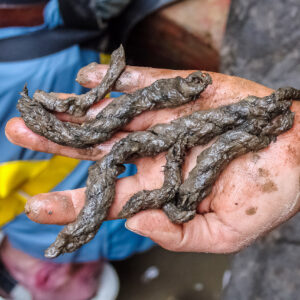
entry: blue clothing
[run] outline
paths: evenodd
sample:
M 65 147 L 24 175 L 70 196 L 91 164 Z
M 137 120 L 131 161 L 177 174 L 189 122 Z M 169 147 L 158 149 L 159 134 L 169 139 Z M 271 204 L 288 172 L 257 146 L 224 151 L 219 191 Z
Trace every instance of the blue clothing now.
M 29 150 L 17 146 L 9 142 L 5 137 L 4 130 L 6 122 L 13 117 L 19 116 L 16 106 L 18 94 L 27 82 L 30 96 L 37 89 L 56 92 L 75 93 L 80 94 L 86 91 L 75 80 L 76 75 L 80 68 L 92 62 L 99 62 L 99 54 L 93 51 L 81 49 L 77 44 L 69 48 L 47 56 L 25 61 L 0 63 L 0 96 L 1 102 L 0 121 L 0 164 L 18 161 L 42 161 L 51 159 L 54 155 Z M 53 260 L 57 262 L 83 262 L 96 260 L 102 257 L 111 260 L 117 260 L 126 258 L 136 252 L 143 251 L 151 247 L 154 243 L 147 238 L 139 236 L 127 230 L 124 226 L 124 220 L 105 221 L 95 238 L 75 252 L 63 255 Z M 43 225 L 32 222 L 22 213 L 2 228 L 14 247 L 37 258 L 44 259 L 43 252 L 54 240 L 62 226 L 52 225 Z M 19 35 L 46 28 L 53 28 L 63 23 L 59 14 L 57 0 L 51 0 L 47 5 L 45 11 L 45 21 L 43 25 L 29 28 L 20 27 L 0 29 L 0 38 Z M 55 191 L 73 189 L 85 186 L 88 168 L 93 162 L 82 161 L 77 164 L 74 170 L 51 190 Z M 126 170 L 120 177 L 132 175 L 137 171 L 134 165 L 126 165 Z

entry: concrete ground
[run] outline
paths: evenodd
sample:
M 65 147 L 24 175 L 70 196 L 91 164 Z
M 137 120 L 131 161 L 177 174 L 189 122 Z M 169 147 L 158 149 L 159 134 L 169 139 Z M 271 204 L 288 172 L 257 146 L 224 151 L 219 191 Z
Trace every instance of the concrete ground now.
M 120 292 L 118 300 L 194 300 L 219 300 L 222 287 L 222 280 L 224 272 L 229 269 L 229 256 L 225 255 L 202 254 L 186 253 L 175 253 L 167 251 L 157 246 L 147 252 L 137 255 L 127 260 L 113 263 L 119 275 L 120 281 Z

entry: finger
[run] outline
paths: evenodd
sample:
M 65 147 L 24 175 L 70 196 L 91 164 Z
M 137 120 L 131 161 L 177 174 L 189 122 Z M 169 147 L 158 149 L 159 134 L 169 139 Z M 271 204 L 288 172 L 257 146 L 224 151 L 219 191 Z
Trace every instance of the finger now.
M 89 108 L 85 115 L 81 117 L 76 117 L 72 115 L 65 113 L 55 113 L 56 117 L 62 121 L 65 121 L 79 124 L 95 119 L 98 113 L 102 110 L 110 103 L 115 99 L 113 98 L 104 98 Z M 68 96 L 68 94 L 63 94 L 64 97 Z M 57 96 L 60 97 L 60 95 Z
M 51 153 L 78 159 L 91 160 L 98 160 L 100 159 L 109 152 L 114 144 L 121 139 L 127 136 L 128 133 L 124 132 L 119 132 L 113 136 L 110 140 L 100 144 L 88 148 L 82 149 L 74 148 L 66 146 L 62 146 L 51 141 L 31 131 L 24 123 L 23 119 L 19 118 L 12 118 L 6 125 L 5 132 L 7 137 L 9 141 L 20 146 L 36 151 Z
M 213 72 L 206 72 L 210 74 L 213 80 L 213 85 L 208 87 L 203 94 L 204 98 L 210 98 L 213 93 L 214 95 L 213 102 L 222 98 L 228 99 L 238 97 L 239 99 L 248 95 L 249 91 L 252 91 L 254 95 L 260 96 L 264 96 L 272 90 L 252 81 L 251 81 L 237 77 Z M 150 85 L 156 80 L 166 78 L 173 78 L 177 76 L 185 77 L 196 70 L 177 70 L 161 69 L 145 67 L 139 67 L 127 66 L 116 83 L 114 90 L 121 92 L 130 93 L 138 89 L 140 89 Z M 99 84 L 103 78 L 109 66 L 94 63 L 80 69 L 76 80 L 82 85 L 89 88 L 93 88 Z M 233 103 L 238 100 L 233 99 Z M 204 94 L 208 92 L 206 97 Z
M 162 211 L 158 210 L 151 210 L 142 212 L 127 220 L 126 227 L 130 230 L 138 234 L 148 237 L 164 248 L 172 251 L 193 252 L 227 253 L 229 253 L 236 251 L 240 248 L 240 235 L 237 231 L 232 231 L 229 227 L 222 223 L 214 213 L 210 213 L 203 215 L 196 215 L 194 219 L 186 223 L 180 225 L 174 224 L 170 221 Z
M 168 123 L 183 116 L 189 115 L 196 111 L 212 109 L 225 105 L 235 103 L 245 98 L 250 95 L 255 95 L 259 97 L 263 97 L 270 94 L 272 90 L 254 82 L 241 78 L 215 73 L 209 73 L 212 77 L 213 81 L 212 85 L 209 85 L 197 100 L 174 108 L 161 109 L 157 111 L 148 111 L 135 118 L 125 127 L 127 131 L 144 130 L 158 124 Z M 180 75 L 179 72 L 188 72 L 184 75 L 190 74 L 191 71 L 169 71 L 174 72 Z
M 179 107 L 163 109 L 156 111 L 148 111 L 133 119 L 124 129 L 125 131 L 144 130 L 159 123 L 168 123 L 175 119 L 192 113 L 197 111 L 214 108 L 236 102 L 250 95 L 264 96 L 270 94 L 272 90 L 249 80 L 217 73 L 209 72 L 213 80 L 213 84 L 207 87 L 197 100 Z M 132 67 L 128 66 L 117 82 L 115 89 L 122 92 L 133 92 L 134 90 L 148 86 L 156 80 L 163 78 L 170 78 L 178 76 L 187 77 L 193 70 L 182 71 L 174 70 L 159 69 L 140 67 Z M 88 87 L 93 87 L 100 83 L 107 69 L 107 65 L 102 65 L 92 64 L 82 69 L 79 73 L 77 78 L 80 83 Z M 91 119 L 102 109 L 99 105 L 90 116 Z
M 74 221 L 79 213 L 84 204 L 85 198 L 85 187 L 80 189 L 60 192 L 55 192 L 39 194 L 29 199 L 25 207 L 25 212 L 30 219 L 35 222 L 45 224 L 56 224 L 61 225 L 69 223 Z
M 240 78 L 212 72 L 208 72 L 212 77 L 214 83 L 205 90 L 202 94 L 200 100 L 190 104 L 182 105 L 180 108 L 160 110 L 164 114 L 167 112 L 173 112 L 175 116 L 177 109 L 181 115 L 185 115 L 197 110 L 207 109 L 230 103 L 236 102 L 250 94 L 261 96 L 269 94 L 272 90 L 254 82 Z M 180 76 L 185 77 L 195 71 L 191 70 L 175 70 L 159 69 L 143 67 L 134 67 L 128 66 L 117 82 L 116 90 L 123 92 L 132 92 L 136 90 L 150 85 L 155 81 L 159 79 Z M 77 80 L 82 84 L 88 87 L 95 87 L 100 83 L 108 68 L 108 65 L 102 65 L 94 63 L 80 70 Z M 56 113 L 61 120 L 77 123 L 81 123 L 95 118 L 98 113 L 114 99 L 103 99 L 91 108 L 88 112 L 86 116 L 79 118 L 63 113 Z M 74 94 L 56 93 L 58 98 L 65 99 Z M 151 119 L 153 114 L 157 114 L 159 119 L 162 120 L 157 112 L 151 112 L 148 119 Z M 84 78 L 89 83 L 85 83 Z
M 170 109 L 164 109 L 160 111 L 149 111 L 145 112 L 141 115 L 136 117 L 121 129 L 124 131 L 142 131 L 147 129 L 159 122 L 162 123 L 166 123 L 171 121 L 176 118 L 176 112 L 174 115 L 174 110 Z M 61 121 L 65 121 L 80 124 L 84 122 L 94 120 L 99 113 L 109 104 L 113 101 L 118 101 L 118 99 L 112 98 L 105 98 L 100 101 L 88 109 L 87 113 L 81 117 L 75 117 L 71 115 L 64 113 L 54 113 Z
M 271 94 L 272 90 L 255 82 L 237 77 L 211 72 L 207 72 L 211 75 L 213 83 L 207 87 L 198 100 L 181 106 L 177 108 L 169 109 L 163 109 L 156 112 L 147 112 L 134 119 L 152 119 L 152 125 L 163 122 L 168 122 L 174 119 L 191 113 L 195 111 L 209 109 L 237 102 L 250 95 L 254 95 L 261 97 Z M 124 72 L 122 73 L 115 86 L 115 90 L 122 92 L 130 93 L 136 90 L 150 85 L 156 80 L 164 78 L 170 78 L 178 76 L 185 77 L 195 71 L 191 70 L 175 70 L 159 69 L 143 67 L 137 67 L 127 66 Z M 80 70 L 78 74 L 77 81 L 84 86 L 91 88 L 97 86 L 101 81 L 108 67 L 107 65 L 92 64 Z
M 89 108 L 87 112 L 84 116 L 80 117 L 76 117 L 66 113 L 55 113 L 55 114 L 59 120 L 69 122 L 80 124 L 84 122 L 90 121 L 95 119 L 98 114 L 109 104 L 113 101 L 118 101 L 118 99 L 112 98 L 105 98 L 100 101 Z M 134 118 L 129 124 L 125 125 L 122 129 L 124 131 L 146 130 L 148 128 L 152 126 L 154 117 L 157 120 L 156 113 L 162 114 L 157 111 L 150 111 L 145 113 L 140 117 Z M 163 120 L 163 122 L 167 122 L 170 118 L 166 114 L 167 110 L 164 110 L 163 114 L 166 120 Z M 63 96 L 67 96 L 65 93 Z
M 25 208 L 25 212 L 30 219 L 38 223 L 53 224 L 66 224 L 74 221 L 85 203 L 85 188 L 67 191 L 46 193 L 37 195 L 29 199 Z M 146 189 L 152 190 L 161 187 L 163 180 L 163 175 L 160 164 L 155 164 L 155 161 L 151 158 L 138 160 L 137 163 L 137 167 L 139 171 L 136 175 L 117 180 L 115 191 L 115 199 L 109 212 L 108 219 L 115 219 L 118 215 L 125 203 L 136 193 L 141 190 Z M 156 174 L 153 178 L 152 176 L 147 177 L 146 173 Z M 149 167 L 150 162 L 153 164 Z
M 240 78 L 217 73 L 209 72 L 213 80 L 213 84 L 207 87 L 198 100 L 175 108 L 146 112 L 136 118 L 124 129 L 125 131 L 144 130 L 158 123 L 167 123 L 179 117 L 190 114 L 195 111 L 214 108 L 224 105 L 236 102 L 249 95 L 264 96 L 270 93 L 272 90 L 254 82 Z M 178 76 L 187 77 L 193 70 L 187 70 L 182 71 L 176 70 L 159 69 L 142 67 L 134 67 L 128 66 L 117 82 L 115 89 L 122 92 L 132 92 L 136 90 L 150 85 L 155 81 L 162 78 L 170 78 Z M 77 79 L 80 83 L 90 88 L 98 85 L 107 71 L 108 65 L 100 65 L 93 63 L 80 70 Z M 80 123 L 94 119 L 97 114 L 114 99 L 103 99 L 93 106 L 92 106 L 84 117 L 77 118 L 64 113 L 57 113 L 58 118 L 62 120 L 76 123 Z M 70 94 L 57 93 L 57 96 L 62 99 L 68 98 Z
M 170 78 L 178 76 L 186 76 L 193 71 L 179 71 L 164 69 L 160 69 L 145 67 L 138 67 L 126 66 L 125 71 L 121 75 L 114 86 L 114 90 L 119 92 L 130 93 L 136 90 L 147 86 L 151 84 L 155 81 L 162 78 Z M 109 66 L 108 65 L 98 64 L 92 63 L 87 66 L 82 68 L 78 73 L 76 80 L 78 83 L 88 88 L 92 88 L 97 86 L 101 81 L 106 73 Z

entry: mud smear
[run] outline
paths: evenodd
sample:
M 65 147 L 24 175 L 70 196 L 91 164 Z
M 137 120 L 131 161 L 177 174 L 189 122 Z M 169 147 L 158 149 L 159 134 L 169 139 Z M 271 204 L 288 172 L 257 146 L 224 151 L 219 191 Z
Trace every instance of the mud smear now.
M 260 177 L 268 177 L 270 174 L 268 170 L 261 168 L 259 168 L 258 171 Z
M 252 216 L 252 215 L 256 214 L 257 210 L 257 207 L 252 207 L 250 208 L 249 208 L 245 211 L 246 215 Z
M 270 180 L 265 181 L 267 182 L 261 185 L 261 191 L 265 193 L 270 193 L 274 192 L 278 190 L 277 186 L 273 181 L 269 179 Z

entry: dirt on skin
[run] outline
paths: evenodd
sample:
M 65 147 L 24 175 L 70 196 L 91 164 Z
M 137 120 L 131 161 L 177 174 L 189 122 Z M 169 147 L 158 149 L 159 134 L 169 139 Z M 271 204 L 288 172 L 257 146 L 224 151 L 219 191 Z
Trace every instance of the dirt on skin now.
M 173 223 L 187 222 L 195 216 L 197 206 L 211 191 L 214 183 L 227 165 L 234 159 L 251 151 L 255 152 L 268 146 L 278 135 L 293 127 L 294 114 L 289 110 L 293 100 L 300 100 L 300 91 L 293 88 L 282 88 L 265 97 L 249 96 L 237 103 L 208 110 L 195 112 L 187 116 L 181 117 L 167 124 L 159 124 L 145 131 L 134 132 L 115 144 L 110 152 L 90 168 L 86 192 L 86 202 L 76 221 L 66 226 L 59 234 L 55 242 L 46 250 L 45 255 L 51 258 L 66 252 L 72 252 L 92 239 L 105 219 L 114 199 L 116 178 L 124 169 L 123 164 L 137 157 L 155 156 L 162 152 L 167 152 L 163 186 L 155 191 L 144 190 L 137 193 L 125 204 L 119 215 L 120 218 L 127 218 L 145 209 L 161 208 Z M 123 95 L 108 105 L 92 120 L 80 125 L 60 121 L 47 109 L 56 110 L 53 106 L 52 94 L 43 93 L 43 101 L 38 97 L 29 98 L 26 87 L 17 106 L 27 126 L 35 132 L 59 144 L 80 148 L 85 148 L 108 140 L 119 130 L 136 116 L 147 110 L 179 106 L 196 99 L 212 81 L 210 75 L 197 71 L 184 78 L 179 77 L 158 80 L 148 87 L 129 94 Z M 205 145 L 216 138 L 216 140 L 198 156 L 196 165 L 189 174 L 186 180 L 182 182 L 181 170 L 187 150 L 199 145 Z M 72 108 L 78 99 L 80 105 L 86 100 L 89 105 L 95 103 L 95 97 L 91 101 L 89 96 L 80 95 L 67 102 L 72 104 L 65 111 L 78 115 L 85 111 L 87 106 L 80 110 L 80 106 Z M 106 74 L 112 75 L 114 83 L 122 71 L 115 66 L 125 66 L 125 55 L 117 55 Z M 273 184 L 265 186 L 266 192 L 278 188 Z M 114 75 L 113 69 L 117 69 L 118 75 Z M 99 91 L 97 86 L 94 90 Z
M 268 177 L 270 174 L 268 170 L 261 168 L 258 169 L 259 175 L 261 177 Z
M 252 207 L 250 208 L 245 211 L 246 215 L 250 215 L 249 216 L 256 214 L 257 210 L 257 207 Z

